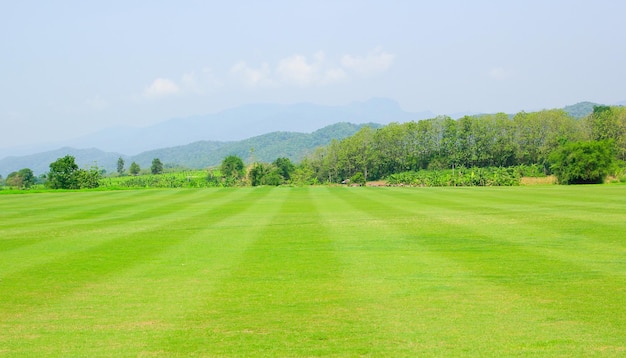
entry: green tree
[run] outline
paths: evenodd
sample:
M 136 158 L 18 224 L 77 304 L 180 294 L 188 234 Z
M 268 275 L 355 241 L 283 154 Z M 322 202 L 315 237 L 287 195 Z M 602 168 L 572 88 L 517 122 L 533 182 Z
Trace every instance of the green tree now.
M 125 168 L 124 169 L 125 162 L 123 158 L 121 157 L 119 157 L 117 163 L 117 173 L 121 176 L 124 174 Z
M 48 187 L 52 189 L 78 189 L 79 187 L 78 177 L 76 173 L 79 169 L 78 165 L 75 162 L 75 157 L 68 155 L 58 159 L 49 165 L 50 169 L 47 183 Z
M 594 106 L 593 112 L 586 120 L 591 139 L 596 140 L 612 140 L 616 150 L 618 158 L 622 160 L 626 160 L 626 107 Z
M 366 180 L 363 173 L 361 172 L 357 172 L 357 173 L 353 175 L 350 179 L 350 183 L 357 184 L 362 186 L 366 184 Z
M 272 164 L 273 165 L 262 163 L 255 163 L 252 167 L 249 172 L 249 176 L 250 182 L 252 186 L 267 185 L 277 186 L 281 184 L 284 180 L 278 168 Z
M 264 185 L 264 181 L 265 177 L 270 171 L 269 166 L 263 163 L 255 163 L 250 170 L 249 173 L 250 184 L 253 186 L 257 186 Z
M 31 186 L 35 184 L 35 177 L 31 169 L 25 168 L 15 172 L 13 172 L 8 175 L 6 179 L 6 184 L 12 187 L 15 187 L 21 189 L 27 189 L 31 187 Z
M 102 176 L 102 172 L 99 168 L 94 166 L 88 170 L 81 169 L 77 170 L 75 174 L 77 178 L 78 185 L 80 189 L 93 188 L 98 188 L 100 180 Z
M 22 186 L 22 179 L 19 175 L 18 172 L 12 172 L 10 173 L 9 173 L 6 179 L 6 184 L 10 187 L 17 188 L 21 188 Z
M 571 142 L 564 145 L 553 152 L 549 158 L 551 165 L 551 169 L 561 184 L 596 184 L 603 183 L 607 176 L 614 169 L 614 159 L 612 151 L 613 146 L 610 141 L 584 141 L 580 142 Z
M 291 162 L 289 158 L 283 157 L 281 157 L 276 159 L 273 163 L 273 164 L 277 169 L 278 174 L 285 180 L 283 181 L 289 181 L 291 178 L 292 173 L 295 171 L 295 167 L 293 163 Z
M 220 169 L 222 174 L 222 177 L 229 181 L 236 181 L 244 178 L 245 172 L 245 167 L 243 162 L 241 158 L 235 155 L 228 156 L 222 161 Z
M 154 174 L 162 174 L 163 172 L 163 165 L 160 159 L 156 158 L 154 159 L 153 160 L 151 166 L 151 173 Z
M 140 170 L 141 170 L 139 165 L 135 162 L 132 162 L 129 168 L 129 170 L 130 174 L 135 176 L 139 174 Z
M 70 189 L 93 188 L 98 187 L 101 176 L 101 172 L 97 167 L 93 167 L 89 170 L 79 169 L 74 157 L 69 155 L 67 155 L 50 164 L 50 171 L 48 175 L 47 187 L 54 189 Z

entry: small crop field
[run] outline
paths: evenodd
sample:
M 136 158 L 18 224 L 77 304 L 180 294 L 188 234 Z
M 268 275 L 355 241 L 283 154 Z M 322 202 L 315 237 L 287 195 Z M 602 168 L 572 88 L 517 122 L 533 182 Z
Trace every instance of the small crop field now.
M 216 356 L 356 356 L 418 357 L 483 356 L 574 356 L 626 356 L 626 185 L 542 186 L 461 188 L 421 188 L 275 187 L 63 192 L 0 195 L 0 356 L 64 357 L 129 356 L 157 357 Z

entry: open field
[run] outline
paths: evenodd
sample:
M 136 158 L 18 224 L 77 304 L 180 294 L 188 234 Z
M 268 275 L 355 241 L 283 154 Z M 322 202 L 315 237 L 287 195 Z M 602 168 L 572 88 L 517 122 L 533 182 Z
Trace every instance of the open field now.
M 594 186 L 533 186 L 486 188 L 354 188 L 336 187 L 145 190 L 44 193 L 20 195 L 0 195 L 0 356 L 514 356 L 626 356 L 626 185 Z

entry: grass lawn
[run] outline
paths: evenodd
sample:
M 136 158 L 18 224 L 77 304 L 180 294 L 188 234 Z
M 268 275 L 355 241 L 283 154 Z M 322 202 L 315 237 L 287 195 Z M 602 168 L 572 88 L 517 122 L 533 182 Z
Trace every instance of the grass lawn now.
M 626 356 L 626 185 L 601 185 L 597 186 L 539 186 L 496 188 L 356 188 L 334 187 L 204 189 L 68 192 L 0 196 L 0 356 L 391 356 Z

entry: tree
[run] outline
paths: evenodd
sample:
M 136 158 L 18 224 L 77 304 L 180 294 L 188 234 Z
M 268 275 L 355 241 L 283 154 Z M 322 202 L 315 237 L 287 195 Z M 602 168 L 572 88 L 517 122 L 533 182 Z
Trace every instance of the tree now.
M 79 169 L 74 157 L 69 155 L 67 155 L 50 164 L 50 171 L 48 174 L 47 186 L 53 189 L 70 189 L 93 188 L 98 187 L 101 176 L 101 171 L 95 166 L 89 170 Z
M 78 178 L 76 174 L 79 168 L 75 161 L 75 157 L 68 155 L 58 159 L 49 165 L 50 169 L 47 185 L 53 189 L 78 189 L 79 187 Z
M 250 170 L 249 175 L 251 186 L 267 185 L 279 186 L 282 183 L 283 179 L 278 168 L 273 165 L 262 163 L 255 163 Z
M 276 159 L 273 163 L 273 164 L 277 169 L 278 173 L 284 180 L 285 181 L 289 181 L 291 177 L 291 174 L 295 171 L 295 167 L 292 163 L 289 158 L 283 157 L 281 157 Z
M 140 170 L 140 166 L 135 162 L 132 162 L 129 168 L 129 170 L 130 174 L 135 176 L 139 174 Z
M 603 182 L 614 167 L 614 159 L 612 151 L 613 145 L 610 141 L 583 141 L 581 142 L 573 142 L 565 144 L 550 155 L 551 169 L 561 184 L 599 184 Z
M 16 187 L 20 189 L 27 189 L 31 187 L 35 182 L 35 177 L 31 169 L 27 168 L 23 168 L 17 172 L 13 172 L 8 175 L 6 179 L 6 184 L 12 187 Z
M 245 173 L 244 164 L 241 158 L 235 155 L 230 155 L 223 160 L 221 164 L 221 168 L 222 177 L 227 179 L 234 180 L 238 180 L 244 177 Z
M 163 165 L 161 161 L 157 158 L 153 159 L 151 167 L 151 173 L 154 174 L 162 174 L 163 172 Z
M 616 150 L 617 157 L 622 160 L 626 160 L 626 107 L 594 106 L 593 112 L 586 120 L 590 136 L 592 140 L 612 140 Z
M 125 170 L 124 168 L 125 162 L 123 158 L 121 157 L 119 157 L 117 163 L 117 171 L 120 176 L 122 176 L 123 175 Z
M 99 182 L 102 176 L 102 171 L 97 167 L 95 166 L 88 170 L 81 169 L 77 170 L 75 174 L 77 178 L 78 185 L 80 189 L 91 188 L 96 188 L 99 186 Z
M 357 184 L 361 186 L 365 185 L 366 184 L 366 180 L 363 173 L 361 172 L 357 172 L 357 173 L 353 175 L 350 179 L 350 183 Z

